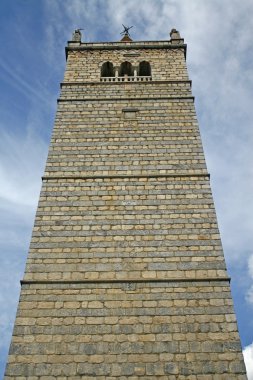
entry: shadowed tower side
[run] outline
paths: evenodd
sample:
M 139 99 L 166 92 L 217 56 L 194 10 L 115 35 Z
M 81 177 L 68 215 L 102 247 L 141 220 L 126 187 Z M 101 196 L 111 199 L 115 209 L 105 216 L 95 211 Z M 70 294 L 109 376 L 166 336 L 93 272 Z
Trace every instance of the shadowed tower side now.
M 168 41 L 133 41 L 127 32 L 119 42 L 81 43 L 81 31 L 76 30 L 66 49 L 67 61 L 35 222 L 6 371 L 5 380 L 40 380 L 119 379 L 246 380 L 245 370 L 214 207 L 196 116 L 185 60 L 186 46 L 179 33 L 173 28 Z

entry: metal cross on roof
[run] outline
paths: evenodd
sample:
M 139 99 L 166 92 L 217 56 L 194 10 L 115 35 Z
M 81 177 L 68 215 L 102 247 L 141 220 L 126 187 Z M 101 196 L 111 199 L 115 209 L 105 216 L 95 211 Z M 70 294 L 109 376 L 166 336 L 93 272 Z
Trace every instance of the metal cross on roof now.
M 124 29 L 120 34 L 123 35 L 129 36 L 130 38 L 130 34 L 129 31 L 133 26 L 128 27 L 123 24 L 122 25 Z

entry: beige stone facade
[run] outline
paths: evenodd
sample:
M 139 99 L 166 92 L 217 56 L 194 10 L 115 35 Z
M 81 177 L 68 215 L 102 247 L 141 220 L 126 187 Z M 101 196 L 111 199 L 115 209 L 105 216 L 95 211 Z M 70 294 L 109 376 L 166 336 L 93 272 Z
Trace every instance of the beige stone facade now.
M 45 380 L 116 379 L 246 380 L 245 370 L 216 218 L 209 182 L 185 60 L 186 46 L 177 32 L 167 41 L 93 43 L 69 42 L 67 49 L 67 65 L 58 106 L 26 268 L 7 366 L 5 380 Z M 108 61 L 113 64 L 113 76 L 101 77 L 102 64 Z M 138 75 L 141 62 L 150 62 L 151 75 Z M 120 75 L 122 62 L 132 64 L 132 75 Z

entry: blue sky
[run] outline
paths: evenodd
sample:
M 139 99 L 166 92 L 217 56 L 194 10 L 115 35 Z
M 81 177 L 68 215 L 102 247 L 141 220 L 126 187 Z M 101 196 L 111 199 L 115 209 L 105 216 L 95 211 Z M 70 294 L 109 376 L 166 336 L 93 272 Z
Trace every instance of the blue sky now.
M 119 41 L 122 24 L 133 25 L 131 36 L 136 40 L 169 39 L 169 31 L 174 27 L 178 29 L 188 45 L 187 59 L 190 78 L 193 82 L 193 93 L 196 98 L 196 106 L 208 169 L 211 174 L 211 182 L 227 266 L 232 279 L 232 290 L 242 343 L 245 355 L 249 380 L 253 380 L 253 198 L 253 116 L 252 112 L 253 76 L 253 55 L 252 42 L 253 20 L 253 0 L 147 0 L 140 2 L 133 0 L 88 0 L 1 0 L 0 7 L 1 42 L 0 67 L 0 127 L 1 131 L 0 148 L 0 243 L 1 247 L 0 286 L 0 378 L 4 370 L 20 289 L 19 282 L 23 274 L 41 183 L 56 107 L 56 100 L 59 94 L 59 84 L 63 77 L 65 62 L 65 45 L 75 28 L 84 28 L 83 41 Z

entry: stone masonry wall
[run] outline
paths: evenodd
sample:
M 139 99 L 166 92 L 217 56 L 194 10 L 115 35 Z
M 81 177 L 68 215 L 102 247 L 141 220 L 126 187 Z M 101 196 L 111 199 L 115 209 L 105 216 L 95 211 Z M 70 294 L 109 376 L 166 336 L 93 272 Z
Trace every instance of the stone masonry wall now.
M 65 102 L 59 104 L 56 127 L 53 135 L 52 146 L 49 152 L 45 174 L 63 175 L 126 175 L 133 174 L 137 175 L 150 174 L 206 174 L 206 168 L 197 125 L 194 119 L 194 105 L 189 99 L 149 100 L 144 101 L 136 100 L 121 100 L 112 105 L 109 101 L 89 101 L 89 104 L 77 101 Z M 136 112 L 132 119 L 127 119 L 125 114 L 128 109 L 135 108 Z M 61 125 L 65 126 L 63 131 Z
M 36 280 L 129 279 L 140 279 L 224 277 L 226 273 L 210 189 L 206 178 L 192 177 L 169 177 L 147 178 L 120 178 L 69 180 L 47 180 L 43 185 L 35 223 L 25 277 L 26 280 Z
M 240 346 L 237 336 L 237 328 L 231 302 L 229 289 L 226 283 L 217 281 L 187 282 L 168 282 L 75 284 L 27 285 L 23 286 L 20 308 L 16 322 L 12 346 L 9 359 L 11 364 L 6 379 L 87 379 L 172 379 L 217 379 L 245 379 L 244 368 L 239 356 Z
M 156 379 L 185 380 L 246 380 L 245 370 L 222 249 L 204 156 L 184 56 L 184 49 L 178 46 L 173 49 L 160 42 L 160 49 L 150 48 L 143 43 L 143 48 L 122 49 L 112 43 L 103 44 L 100 50 L 96 44 L 81 44 L 82 49 L 69 51 L 66 71 L 59 101 L 26 267 L 5 377 L 5 380 L 120 380 Z M 127 60 L 136 66 L 142 60 L 150 61 L 152 70 L 152 82 L 100 82 L 100 70 L 102 63 L 108 60 L 117 65 Z

